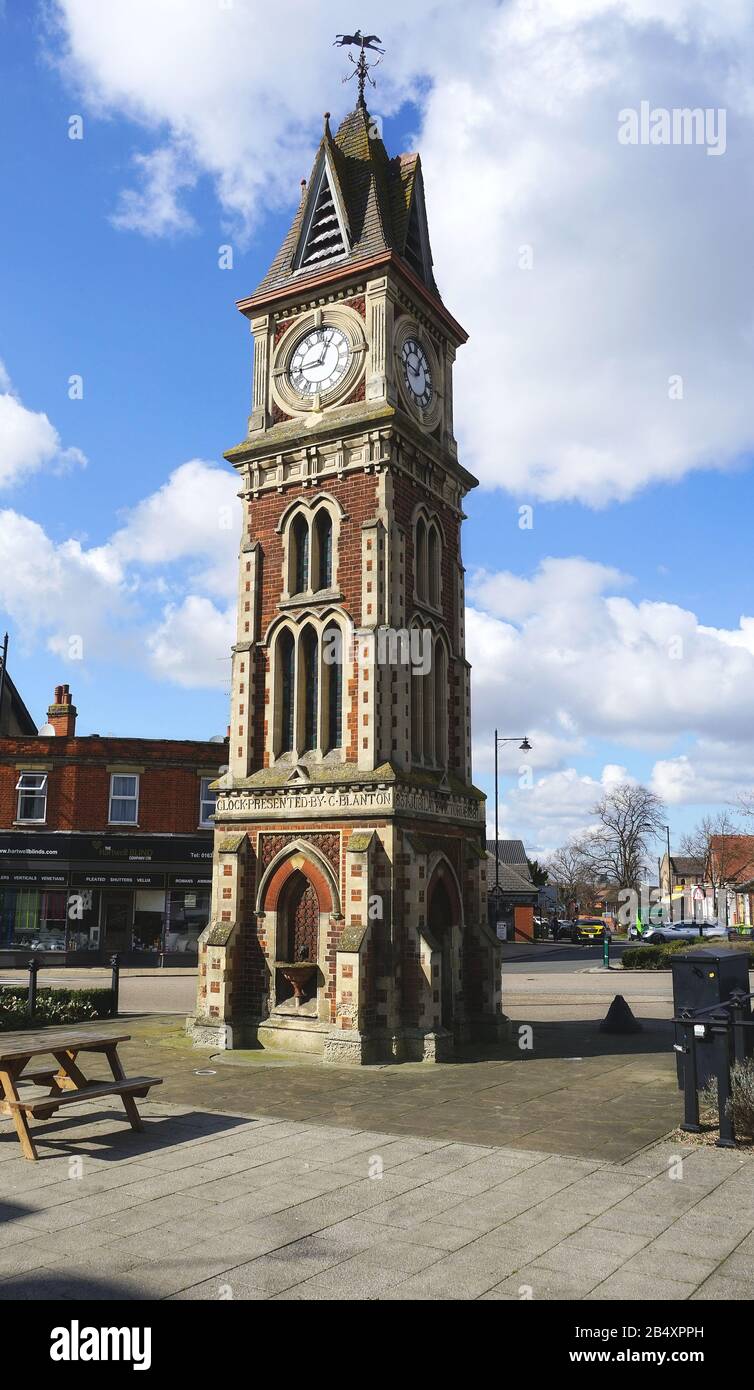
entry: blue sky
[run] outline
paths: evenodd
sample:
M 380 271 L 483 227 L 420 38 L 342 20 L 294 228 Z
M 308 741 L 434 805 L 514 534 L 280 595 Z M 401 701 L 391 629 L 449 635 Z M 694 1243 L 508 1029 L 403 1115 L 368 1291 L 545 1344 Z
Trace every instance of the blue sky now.
M 551 8 L 540 35 L 523 37 L 513 26 L 518 5 L 479 0 L 472 7 L 498 43 L 500 70 L 479 74 L 479 53 L 449 4 L 426 2 L 407 20 L 396 3 L 377 6 L 388 52 L 374 101 L 391 154 L 419 143 L 425 162 L 436 275 L 450 308 L 473 333 L 457 379 L 456 422 L 463 460 L 484 482 L 466 501 L 465 556 L 470 588 L 477 781 L 490 791 L 491 728 L 532 737 L 536 786 L 506 792 L 502 827 L 542 852 L 585 825 L 599 790 L 622 768 L 668 795 L 674 832 L 746 788 L 753 747 L 744 687 L 754 674 L 754 641 L 739 619 L 751 611 L 752 556 L 747 536 L 754 424 L 740 384 L 752 364 L 751 269 L 744 256 L 751 210 L 751 118 L 730 110 L 725 159 L 706 159 L 704 149 L 622 151 L 615 140 L 613 112 L 634 98 L 724 104 L 733 53 L 745 57 L 752 34 L 734 6 L 673 3 L 676 22 L 647 27 L 637 1 Z M 234 537 L 199 536 L 201 513 L 234 494 L 221 453 L 245 435 L 251 364 L 249 329 L 233 305 L 261 279 L 287 227 L 319 136 L 324 106 L 342 116 L 353 95 L 339 83 L 344 58 L 331 52 L 332 7 L 316 6 L 290 66 L 305 65 L 297 92 L 253 47 L 236 106 L 224 107 L 236 43 L 221 26 L 249 24 L 262 43 L 257 0 L 236 0 L 230 16 L 202 0 L 186 0 L 186 49 L 167 1 L 111 5 L 111 23 L 90 0 L 36 6 L 9 0 L 0 21 L 1 179 L 10 194 L 0 236 L 1 359 L 26 425 L 42 413 L 59 439 L 36 464 L 22 460 L 0 493 L 0 614 L 11 634 L 10 672 L 40 724 L 57 681 L 70 681 L 83 732 L 202 738 L 225 730 Z M 42 541 L 41 527 L 61 575 L 65 612 L 24 562 Z M 189 486 L 196 487 L 197 532 L 176 540 Z M 263 42 L 292 44 L 285 4 Z M 668 407 L 665 380 L 674 370 L 684 374 L 685 401 Z M 527 277 L 510 266 L 531 238 L 537 270 Z M 161 85 L 148 54 L 177 41 Z M 524 70 L 532 87 L 509 96 L 504 73 Z M 85 632 L 84 661 L 67 660 L 67 637 Z M 437 23 L 419 61 L 422 14 L 431 10 Z M 537 95 L 541 55 L 547 55 L 551 95 Z M 480 205 L 463 224 L 465 179 Z M 83 116 L 84 139 L 67 138 L 71 115 Z M 684 634 L 681 659 L 665 660 L 675 633 Z M 72 373 L 83 376 L 83 400 L 68 398 Z M 570 86 L 574 52 L 583 66 L 581 90 Z M 222 245 L 233 247 L 233 269 L 217 267 Z M 523 503 L 534 506 L 532 530 L 518 525 Z M 503 760 L 510 789 L 519 765 L 512 753 Z M 621 60 L 623 75 L 603 80 L 604 65 Z M 167 556 L 158 555 L 160 528 L 172 537 Z M 657 380 L 644 371 L 657 344 Z M 207 574 L 222 548 L 222 574 Z M 147 534 L 152 558 L 138 554 Z

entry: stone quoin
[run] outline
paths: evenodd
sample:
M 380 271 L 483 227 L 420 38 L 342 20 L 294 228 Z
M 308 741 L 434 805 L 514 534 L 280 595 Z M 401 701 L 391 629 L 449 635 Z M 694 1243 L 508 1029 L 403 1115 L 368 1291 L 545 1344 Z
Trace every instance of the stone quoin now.
M 233 648 L 229 768 L 218 781 L 211 920 L 200 939 L 197 1007 L 189 1027 L 198 1046 L 300 1049 L 328 1061 L 441 1060 L 463 1042 L 504 1037 L 499 940 L 488 926 L 484 797 L 471 782 L 470 671 L 465 655 L 464 580 L 460 540 L 464 496 L 477 482 L 459 463 L 453 429 L 453 365 L 466 334 L 443 304 L 434 277 L 419 156 L 389 156 L 362 99 L 333 135 L 327 115 L 314 166 L 289 233 L 259 288 L 238 305 L 253 333 L 252 407 L 245 439 L 225 454 L 239 474 L 243 511 L 236 642 Z

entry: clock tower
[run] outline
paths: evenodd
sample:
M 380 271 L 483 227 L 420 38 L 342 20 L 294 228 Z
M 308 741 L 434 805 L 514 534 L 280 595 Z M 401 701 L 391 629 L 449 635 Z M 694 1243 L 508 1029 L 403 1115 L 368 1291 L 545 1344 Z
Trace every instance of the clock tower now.
M 238 472 L 243 506 L 236 641 L 234 645 L 229 766 L 218 785 L 211 921 L 200 939 L 197 1010 L 190 1027 L 197 1045 L 298 1049 L 334 1062 L 442 1059 L 460 1042 L 504 1037 L 499 943 L 487 925 L 484 797 L 470 781 L 470 673 L 464 646 L 464 578 L 460 542 L 464 496 L 476 481 L 459 463 L 453 429 L 453 365 L 466 334 L 441 299 L 434 275 L 419 156 L 389 157 L 361 94 L 355 109 L 333 135 L 328 119 L 292 226 L 262 283 L 237 306 L 250 322 L 254 343 L 252 405 L 245 437 L 225 455 Z

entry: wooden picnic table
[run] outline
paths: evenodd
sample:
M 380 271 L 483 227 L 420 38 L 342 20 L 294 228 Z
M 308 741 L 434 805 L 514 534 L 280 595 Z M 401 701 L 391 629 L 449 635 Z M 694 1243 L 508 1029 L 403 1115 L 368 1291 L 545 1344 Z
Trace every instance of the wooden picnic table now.
M 24 1156 L 32 1161 L 38 1158 L 27 1117 L 46 1120 L 61 1107 L 73 1102 L 120 1094 L 131 1127 L 140 1132 L 144 1128 L 136 1103 L 136 1097 L 145 1097 L 152 1086 L 161 1084 L 162 1079 L 153 1077 L 126 1077 L 117 1050 L 119 1043 L 130 1040 L 130 1036 L 99 1032 L 88 1025 L 84 1027 L 54 1028 L 0 1035 L 0 1113 L 12 1117 Z M 107 1058 L 113 1080 L 87 1080 L 77 1061 L 81 1053 L 101 1054 Z M 55 1058 L 58 1068 L 25 1071 L 32 1058 L 49 1055 Z M 26 1082 L 49 1088 L 49 1094 L 23 1098 L 17 1088 Z

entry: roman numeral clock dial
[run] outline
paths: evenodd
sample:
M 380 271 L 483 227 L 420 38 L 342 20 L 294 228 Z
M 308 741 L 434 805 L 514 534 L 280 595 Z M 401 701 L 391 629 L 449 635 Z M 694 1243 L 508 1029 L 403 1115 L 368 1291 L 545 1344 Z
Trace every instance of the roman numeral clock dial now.
M 317 395 L 324 395 L 335 389 L 344 377 L 349 367 L 351 351 L 347 335 L 337 327 L 320 326 L 307 333 L 298 343 L 293 353 L 288 371 L 289 382 L 293 390 L 302 398 L 312 398 Z
M 426 410 L 432 400 L 433 388 L 430 363 L 427 354 L 421 344 L 414 338 L 407 338 L 402 348 L 401 353 L 405 383 L 412 399 L 421 409 Z

